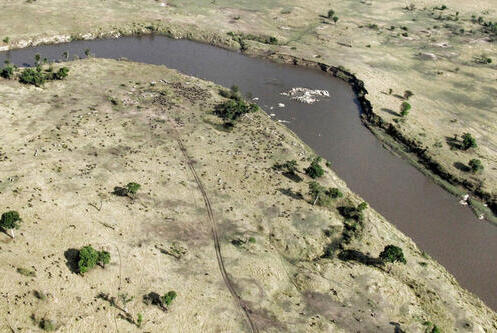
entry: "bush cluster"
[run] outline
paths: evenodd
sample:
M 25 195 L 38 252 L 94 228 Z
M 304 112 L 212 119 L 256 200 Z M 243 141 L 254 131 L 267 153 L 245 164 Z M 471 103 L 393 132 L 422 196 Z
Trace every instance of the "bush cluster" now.
M 321 158 L 320 156 L 314 158 L 309 166 L 309 167 L 304 169 L 305 173 L 310 177 L 314 179 L 321 177 L 324 175 L 324 171 L 320 164 Z
M 330 204 L 332 199 L 335 199 L 343 197 L 343 193 L 337 188 L 330 188 L 326 189 L 325 187 L 314 181 L 309 183 L 309 194 L 313 203 L 315 203 L 320 206 L 326 206 Z
M 464 133 L 462 137 L 463 141 L 462 144 L 462 148 L 463 150 L 467 150 L 471 148 L 476 148 L 477 146 L 476 139 L 469 133 Z
M 238 88 L 239 87 L 233 86 L 230 91 L 221 90 L 220 95 L 224 97 L 229 98 L 229 100 L 219 104 L 215 107 L 214 113 L 220 117 L 224 120 L 226 125 L 230 125 L 233 126 L 236 121 L 243 115 L 249 113 L 255 112 L 259 110 L 259 108 L 256 104 L 248 103 L 243 100 Z
M 468 164 L 472 172 L 473 173 L 477 173 L 483 170 L 484 168 L 481 161 L 478 159 L 471 159 Z
M 87 272 L 91 269 L 95 267 L 97 264 L 103 267 L 110 262 L 110 253 L 106 251 L 97 251 L 90 245 L 84 247 L 79 250 L 79 259 L 78 263 L 79 273 L 83 274 Z
M 62 67 L 56 72 L 53 71 L 53 67 L 46 70 L 43 70 L 41 66 L 37 66 L 34 68 L 26 68 L 20 73 L 19 78 L 19 82 L 25 84 L 29 84 L 34 85 L 38 87 L 42 86 L 46 81 L 61 80 L 67 77 L 69 70 L 67 67 Z
M 379 256 L 383 261 L 388 262 L 394 263 L 395 262 L 400 262 L 406 264 L 406 260 L 403 253 L 402 249 L 394 245 L 387 245 L 384 249 L 380 254 Z

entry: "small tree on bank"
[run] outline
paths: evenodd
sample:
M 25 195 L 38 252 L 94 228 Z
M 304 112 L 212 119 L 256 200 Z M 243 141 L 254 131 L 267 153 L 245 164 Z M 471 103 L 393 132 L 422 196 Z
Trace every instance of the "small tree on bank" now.
M 383 261 L 388 262 L 394 263 L 395 262 L 400 262 L 406 264 L 406 260 L 404 256 L 403 252 L 401 248 L 394 245 L 387 245 L 384 249 L 380 254 L 379 256 Z
M 310 177 L 314 179 L 321 177 L 324 175 L 324 171 L 320 164 L 321 158 L 320 156 L 314 158 L 308 168 L 304 169 L 305 173 Z
M 19 213 L 16 211 L 9 211 L 3 213 L 0 219 L 0 226 L 7 231 L 8 229 L 11 233 L 11 237 L 15 239 L 14 229 L 18 229 L 20 227 L 20 223 L 22 220 L 20 217 Z

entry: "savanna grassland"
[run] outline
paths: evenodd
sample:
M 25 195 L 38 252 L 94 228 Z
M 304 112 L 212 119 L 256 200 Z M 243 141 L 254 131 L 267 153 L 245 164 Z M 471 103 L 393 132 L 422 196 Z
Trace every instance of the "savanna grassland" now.
M 282 125 L 273 122 L 262 110 L 241 115 L 231 127 L 223 124 L 218 105 L 238 99 L 213 84 L 179 74 L 164 67 L 92 58 L 54 66 L 67 66 L 70 74 L 63 80 L 48 81 L 41 88 L 2 78 L 0 86 L 0 122 L 4 124 L 1 143 L 0 193 L 3 211 L 17 210 L 22 220 L 14 238 L 7 232 L 0 234 L 0 307 L 3 330 L 17 332 L 56 329 L 62 332 L 146 331 L 150 332 L 249 331 L 245 309 L 256 330 L 269 332 L 292 331 L 305 332 L 391 331 L 397 328 L 411 332 L 433 330 L 471 332 L 496 330 L 497 316 L 479 300 L 459 286 L 451 275 L 359 198 L 321 161 L 309 172 L 314 153 Z M 78 251 L 89 244 L 98 251 L 106 251 L 111 259 L 81 275 Z M 170 305 L 150 297 L 172 291 L 178 295 Z M 131 182 L 142 185 L 133 195 L 118 189 Z M 400 248 L 401 253 L 381 254 L 387 244 Z M 316 179 L 311 193 L 309 184 L 322 170 L 323 176 Z M 216 244 L 223 255 L 216 257 Z
M 346 332 L 352 331 L 461 332 L 497 331 L 497 315 L 466 290 L 443 268 L 358 197 L 320 160 L 325 175 L 313 181 L 305 171 L 316 155 L 292 133 L 261 112 L 246 113 L 229 126 L 220 119 L 218 105 L 232 99 L 235 109 L 241 102 L 212 83 L 179 74 L 164 67 L 92 58 L 54 66 L 70 68 L 66 79 L 48 81 L 38 87 L 0 78 L 0 196 L 2 213 L 15 209 L 22 219 L 13 239 L 9 229 L 0 235 L 0 306 L 2 331 L 21 332 L 55 329 L 62 332 L 138 331 L 151 332 L 245 331 Z M 178 38 L 189 38 L 280 61 L 293 57 L 319 62 L 350 71 L 363 81 L 375 114 L 364 119 L 380 139 L 418 154 L 442 177 L 475 192 L 491 206 L 496 202 L 497 168 L 496 105 L 497 53 L 493 23 L 497 21 L 497 6 L 491 1 L 315 1 L 223 1 L 85 0 L 81 1 L 7 0 L 0 3 L 0 51 L 37 44 L 155 32 Z M 80 249 L 89 244 L 111 256 L 83 275 L 79 270 Z M 464 150 L 463 134 L 469 133 L 478 145 Z M 401 248 L 402 257 L 385 255 L 388 244 Z M 484 168 L 471 173 L 469 160 L 479 159 Z M 141 184 L 135 194 L 125 189 L 129 183 Z M 173 290 L 177 296 L 170 304 L 165 296 Z M 401 104 L 409 103 L 410 109 L 402 114 Z

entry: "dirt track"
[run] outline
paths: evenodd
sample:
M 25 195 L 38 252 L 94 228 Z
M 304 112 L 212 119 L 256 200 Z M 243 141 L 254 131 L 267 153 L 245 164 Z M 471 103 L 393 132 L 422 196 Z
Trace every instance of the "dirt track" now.
M 201 181 L 193 165 L 192 161 L 189 157 L 186 149 L 178 135 L 177 140 L 178 144 L 184 156 L 186 162 L 197 184 L 198 188 L 202 195 L 208 215 L 208 219 L 211 225 L 211 229 L 217 260 L 221 274 L 226 285 L 238 306 L 243 312 L 250 326 L 251 332 L 255 333 L 259 331 L 256 325 L 252 320 L 250 316 L 250 310 L 237 294 L 226 270 L 222 256 L 217 229 L 216 223 L 209 198 Z

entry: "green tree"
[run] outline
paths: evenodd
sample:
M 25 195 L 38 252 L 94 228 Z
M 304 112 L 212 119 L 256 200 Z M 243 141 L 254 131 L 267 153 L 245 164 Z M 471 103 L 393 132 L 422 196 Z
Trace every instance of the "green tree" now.
M 408 115 L 410 108 L 411 110 L 411 105 L 407 102 L 403 101 L 400 108 L 400 113 L 402 117 L 404 117 Z
M 110 262 L 110 253 L 106 251 L 98 251 L 94 249 L 91 245 L 87 245 L 79 250 L 79 259 L 78 263 L 79 273 L 83 274 L 87 272 L 93 268 L 98 264 L 103 267 Z
M 142 325 L 143 321 L 143 315 L 140 313 L 138 313 L 136 323 L 136 324 L 139 329 Z
M 479 172 L 483 170 L 484 168 L 481 161 L 478 159 L 471 159 L 468 164 L 471 170 L 474 174 Z
M 319 206 L 323 206 L 327 205 L 330 201 L 329 198 L 326 193 L 326 188 L 315 181 L 313 181 L 309 183 L 309 193 L 314 206 L 314 204 L 318 204 Z
M 476 148 L 477 146 L 476 139 L 469 133 L 464 133 L 462 137 L 463 141 L 462 144 L 462 148 L 463 150 L 467 150 L 471 148 Z
M 328 10 L 327 15 L 327 17 L 331 19 L 334 16 L 335 12 L 333 9 L 329 9 L 331 10 Z
M 34 85 L 38 87 L 42 86 L 45 82 L 46 79 L 44 74 L 41 71 L 41 67 L 40 69 L 39 67 L 35 69 L 31 68 L 25 68 L 21 73 L 19 77 L 19 81 L 24 84 L 30 84 Z
M 126 185 L 126 188 L 130 194 L 135 195 L 137 192 L 141 187 L 141 185 L 137 183 L 133 182 L 131 182 Z
M 384 249 L 380 254 L 379 256 L 383 261 L 395 263 L 393 262 L 400 262 L 406 264 L 406 260 L 403 253 L 402 249 L 394 245 L 387 245 Z
M 365 210 L 368 206 L 366 202 L 363 202 L 359 204 L 357 208 L 360 212 L 361 211 Z
M 334 198 L 339 198 L 343 197 L 343 193 L 337 188 L 331 188 L 327 191 L 329 191 L 329 195 L 333 198 L 336 199 Z
M 14 76 L 14 67 L 11 65 L 7 64 L 0 72 L 0 76 L 7 79 L 12 79 Z
M 324 171 L 320 164 L 319 164 L 321 160 L 321 157 L 317 156 L 312 161 L 308 168 L 304 169 L 305 173 L 309 176 L 314 179 L 321 177 L 324 175 Z
M 169 292 L 162 296 L 161 297 L 161 301 L 165 307 L 170 306 L 174 300 L 177 296 L 177 293 L 174 291 L 169 291 Z
M 14 229 L 19 229 L 20 225 L 20 221 L 21 223 L 22 221 L 19 214 L 17 211 L 8 211 L 3 213 L 0 219 L 0 226 L 7 231 L 8 230 L 10 230 L 12 239 L 13 238 L 15 238 Z
M 336 24 L 339 19 L 339 17 L 335 16 L 333 18 L 334 23 Z

